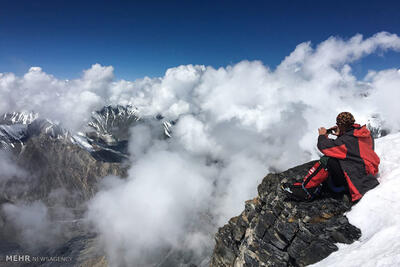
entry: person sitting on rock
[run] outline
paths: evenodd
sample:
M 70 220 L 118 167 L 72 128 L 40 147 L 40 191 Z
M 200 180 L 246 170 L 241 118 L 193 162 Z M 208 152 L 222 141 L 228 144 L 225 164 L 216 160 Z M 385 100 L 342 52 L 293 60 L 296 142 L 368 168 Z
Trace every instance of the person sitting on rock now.
M 341 112 L 336 119 L 336 125 L 328 130 L 323 127 L 318 129 L 319 133 L 317 148 L 325 155 L 308 171 L 302 182 L 291 184 L 286 183 L 282 185 L 282 188 L 289 198 L 301 201 L 306 200 L 311 200 L 320 193 L 323 183 L 327 184 L 330 189 L 335 192 L 349 192 L 353 202 L 359 200 L 365 193 L 379 184 L 376 177 L 380 160 L 374 150 L 374 141 L 370 132 L 365 125 L 355 124 L 355 120 L 352 114 L 348 112 Z M 328 134 L 337 135 L 336 139 L 328 138 Z

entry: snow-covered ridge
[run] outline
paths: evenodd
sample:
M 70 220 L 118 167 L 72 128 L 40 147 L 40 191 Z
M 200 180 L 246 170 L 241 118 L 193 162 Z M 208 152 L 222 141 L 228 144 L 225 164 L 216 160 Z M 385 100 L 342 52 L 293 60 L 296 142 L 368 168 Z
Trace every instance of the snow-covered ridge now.
M 118 106 L 105 106 L 100 110 L 92 112 L 91 118 L 88 124 L 88 129 L 75 133 L 71 133 L 60 124 L 47 119 L 41 118 L 38 113 L 30 112 L 19 112 L 7 113 L 0 117 L 0 147 L 10 150 L 19 150 L 23 148 L 24 142 L 34 135 L 47 134 L 50 138 L 61 139 L 79 146 L 90 153 L 99 160 L 110 161 L 120 161 L 128 157 L 127 143 L 130 136 L 130 128 L 138 124 L 144 124 L 154 129 L 158 129 L 158 137 L 165 138 L 171 137 L 171 128 L 173 123 L 165 120 L 162 116 L 144 118 L 140 117 L 138 109 L 130 105 L 124 106 L 116 105 Z
M 0 120 L 0 143 L 1 147 L 8 149 L 12 149 L 19 148 L 23 147 L 25 141 L 29 138 L 36 135 L 43 133 L 53 138 L 58 139 L 65 139 L 71 136 L 67 129 L 62 128 L 59 123 L 46 119 L 39 118 L 39 114 L 32 112 L 14 112 L 12 113 L 7 113 L 2 116 Z
M 380 185 L 366 194 L 352 209 L 347 215 L 351 224 L 356 226 L 361 229 L 362 233 L 360 240 L 350 245 L 338 244 L 339 250 L 314 266 L 345 266 L 349 267 L 368 266 L 400 266 L 400 196 L 399 192 L 400 186 L 400 133 L 388 135 L 376 141 L 376 151 L 381 160 L 379 181 Z
M 135 122 L 139 121 L 140 117 L 137 108 L 130 105 L 124 106 L 117 105 L 116 107 L 110 106 L 105 106 L 100 110 L 92 113 L 91 121 L 87 124 L 96 132 L 101 135 L 107 135 L 115 137 L 117 140 L 124 139 L 128 139 L 128 130 Z
M 11 149 L 15 148 L 16 144 L 23 145 L 22 140 L 27 134 L 27 125 L 19 124 L 15 125 L 0 125 L 0 147 Z
M 16 112 L 8 113 L 4 114 L 0 120 L 0 124 L 29 124 L 31 123 L 39 117 L 39 114 L 34 112 L 30 112 L 25 111 L 21 112 Z

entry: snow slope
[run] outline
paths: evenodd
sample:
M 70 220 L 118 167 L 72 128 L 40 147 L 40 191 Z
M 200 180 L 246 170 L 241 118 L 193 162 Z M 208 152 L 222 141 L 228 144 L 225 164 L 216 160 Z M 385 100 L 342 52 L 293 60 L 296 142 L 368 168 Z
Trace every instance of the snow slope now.
M 400 133 L 392 134 L 376 140 L 376 151 L 381 159 L 379 180 L 381 185 L 370 191 L 348 212 L 347 216 L 352 224 L 361 229 L 362 233 L 360 240 L 350 245 L 338 244 L 339 250 L 331 255 L 327 258 L 312 266 L 344 266 L 348 267 L 357 266 L 400 266 L 400 151 Z

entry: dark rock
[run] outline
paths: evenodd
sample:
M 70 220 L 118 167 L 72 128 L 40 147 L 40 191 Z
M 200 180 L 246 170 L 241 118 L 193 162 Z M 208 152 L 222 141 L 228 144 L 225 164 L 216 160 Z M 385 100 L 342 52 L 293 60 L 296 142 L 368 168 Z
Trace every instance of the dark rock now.
M 361 236 L 360 230 L 350 224 L 344 214 L 352 205 L 347 195 L 337 195 L 326 192 L 319 198 L 311 202 L 294 202 L 288 200 L 280 189 L 281 182 L 293 182 L 301 179 L 315 162 L 310 162 L 281 173 L 267 175 L 258 187 L 258 197 L 246 203 L 245 209 L 241 215 L 230 220 L 228 224 L 220 228 L 216 236 L 216 245 L 211 260 L 211 266 L 303 266 L 318 262 L 337 250 L 335 243 L 339 242 L 348 244 L 353 242 Z
M 338 249 L 337 246 L 330 242 L 326 240 L 323 239 L 319 239 L 312 242 L 307 246 L 300 249 L 301 253 L 299 257 L 295 258 L 295 260 L 299 265 L 304 266 L 315 263 L 325 258 Z
M 278 220 L 276 223 L 274 228 L 284 237 L 287 242 L 291 242 L 293 239 L 298 230 L 298 224 L 293 222 L 292 223 L 285 220 Z
M 229 223 L 223 227 L 219 229 L 215 239 L 216 243 L 214 250 L 218 255 L 221 255 L 221 257 L 212 258 L 212 263 L 211 261 L 212 266 L 233 266 L 237 253 L 237 245 L 233 238 L 231 238 L 232 234 L 232 227 Z
M 256 267 L 260 266 L 259 261 L 247 254 L 245 254 L 244 257 L 244 265 L 242 266 L 249 267 Z
M 260 252 L 264 254 L 265 255 L 270 255 L 268 256 L 274 260 L 276 260 L 282 262 L 287 262 L 289 259 L 289 255 L 287 252 L 280 249 L 275 246 L 274 246 L 269 243 L 263 241 L 265 240 L 261 240 L 260 242 L 259 240 L 260 246 Z
M 247 224 L 243 218 L 244 217 L 236 217 L 237 219 L 235 225 L 236 225 L 233 229 L 233 236 L 235 241 L 240 241 L 244 236 L 247 226 Z
M 260 215 L 258 219 L 258 222 L 255 228 L 256 233 L 259 238 L 263 238 L 266 231 L 269 227 L 273 225 L 276 219 L 275 215 L 271 212 L 267 212 L 263 211 Z
M 263 240 L 270 243 L 279 249 L 283 250 L 288 244 L 288 243 L 284 237 L 276 231 L 275 230 L 270 228 L 270 229 L 267 230 L 263 238 Z

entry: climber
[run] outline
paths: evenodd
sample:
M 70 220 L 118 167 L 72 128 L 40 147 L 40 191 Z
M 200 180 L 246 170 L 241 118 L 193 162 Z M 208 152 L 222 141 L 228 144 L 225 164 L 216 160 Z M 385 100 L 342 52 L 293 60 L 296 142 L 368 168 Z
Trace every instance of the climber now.
M 376 177 L 380 160 L 374 150 L 374 141 L 369 131 L 366 127 L 355 124 L 355 120 L 352 114 L 348 112 L 341 112 L 336 119 L 336 126 L 329 129 L 322 127 L 318 129 L 319 134 L 317 147 L 324 155 L 308 172 L 303 181 L 292 184 L 286 183 L 281 186 L 289 198 L 301 201 L 311 200 L 318 196 L 324 183 L 332 191 L 337 193 L 342 192 L 349 192 L 353 202 L 359 200 L 366 192 L 379 184 Z M 337 135 L 336 139 L 327 138 L 329 134 Z

